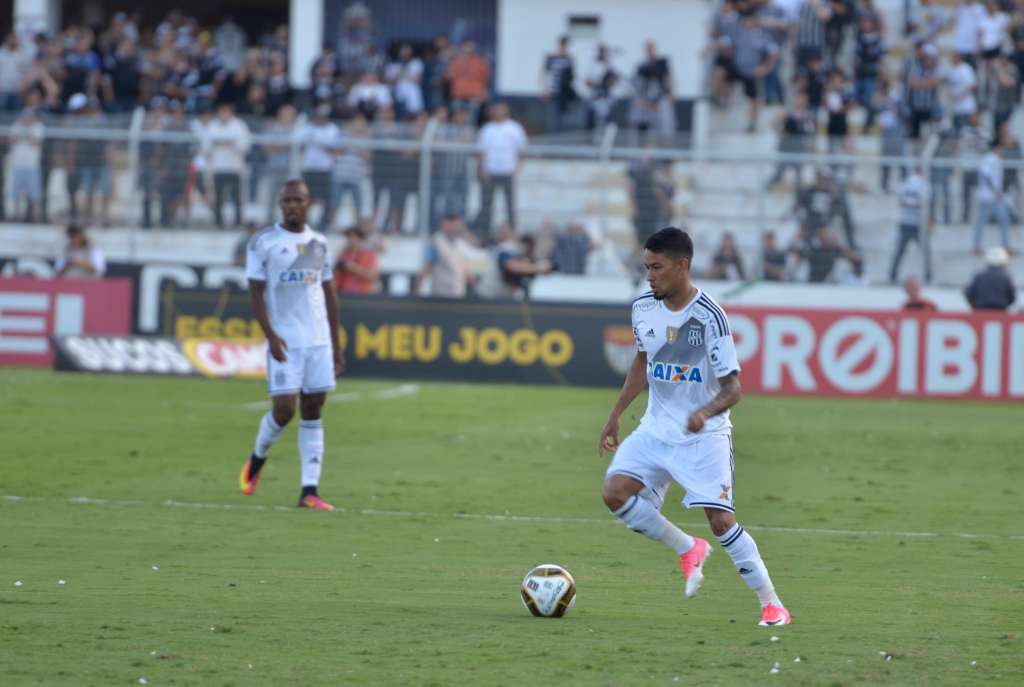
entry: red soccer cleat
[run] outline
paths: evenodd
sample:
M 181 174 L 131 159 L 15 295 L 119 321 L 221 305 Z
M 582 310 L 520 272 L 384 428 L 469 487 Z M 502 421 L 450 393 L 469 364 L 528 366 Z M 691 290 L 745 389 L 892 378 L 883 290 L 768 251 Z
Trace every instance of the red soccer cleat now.
M 702 569 L 704 563 L 711 553 L 711 548 L 707 541 L 694 536 L 694 546 L 688 551 L 679 556 L 680 567 L 685 577 L 685 593 L 688 598 L 695 597 L 703 581 L 703 574 Z
M 322 500 L 319 496 L 312 494 L 308 494 L 300 499 L 298 506 L 300 508 L 328 511 L 332 511 L 336 509 L 330 504 Z
M 252 465 L 250 458 L 243 466 L 240 475 L 240 488 L 243 495 L 252 495 L 255 491 L 259 481 L 261 472 L 257 472 L 253 475 L 250 474 Z
M 769 604 L 762 609 L 762 616 L 759 625 L 764 627 L 771 626 L 779 626 L 791 624 L 791 616 L 787 609 L 781 605 Z

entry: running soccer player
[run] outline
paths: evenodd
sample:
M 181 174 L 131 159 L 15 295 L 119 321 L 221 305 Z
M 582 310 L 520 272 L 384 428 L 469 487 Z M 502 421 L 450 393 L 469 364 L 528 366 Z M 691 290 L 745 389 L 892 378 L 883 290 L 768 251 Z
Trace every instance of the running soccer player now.
M 297 399 L 301 418 L 298 433 L 298 447 L 301 460 L 301 490 L 298 507 L 331 511 L 334 507 L 319 497 L 317 490 L 320 478 L 324 451 L 324 433 L 321 415 L 327 392 L 335 388 L 335 380 L 344 370 L 344 358 L 338 342 L 338 307 L 325 236 L 312 230 L 305 222 L 310 202 L 308 187 L 300 180 L 289 180 L 283 187 L 278 198 L 284 221 L 254 234 L 248 243 L 246 265 L 252 310 L 267 339 L 267 376 L 272 408 L 261 420 L 253 452 L 243 467 L 240 476 L 241 492 L 247 495 L 254 493 L 269 451 L 295 413 Z
M 632 304 L 632 326 L 638 349 L 618 399 L 602 431 L 598 452 L 615 451 L 603 484 L 603 498 L 608 508 L 632 530 L 665 544 L 678 554 L 687 597 L 695 597 L 703 580 L 703 566 L 712 549 L 706 540 L 684 533 L 661 514 L 661 507 L 671 480 L 685 488 L 685 508 L 703 507 L 711 528 L 747 585 L 756 592 L 762 608 L 760 626 L 789 625 L 790 615 L 777 596 L 754 539 L 736 522 L 734 505 L 733 454 L 729 409 L 740 400 L 739 365 L 727 317 L 721 307 L 689 280 L 694 246 L 688 234 L 671 226 L 654 233 L 644 244 L 644 264 L 651 289 Z M 648 407 L 637 430 L 619 444 L 619 418 L 647 384 L 649 388 Z

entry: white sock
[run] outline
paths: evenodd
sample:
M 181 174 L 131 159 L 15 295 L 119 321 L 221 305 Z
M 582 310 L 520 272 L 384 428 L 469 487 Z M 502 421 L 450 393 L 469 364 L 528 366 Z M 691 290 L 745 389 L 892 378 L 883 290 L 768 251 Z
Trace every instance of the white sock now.
M 762 607 L 770 603 L 781 606 L 781 602 L 776 594 L 766 567 L 760 555 L 756 542 L 738 523 L 718 538 L 723 548 L 729 555 L 745 583 L 757 594 Z
M 324 445 L 324 431 L 321 419 L 300 421 L 298 433 L 298 447 L 301 460 L 302 486 L 318 486 L 322 465 Z
M 284 428 L 277 424 L 273 418 L 272 412 L 268 411 L 261 420 L 255 445 L 254 454 L 259 458 L 265 458 L 268 452 L 278 438 Z
M 613 513 L 634 531 L 655 540 L 660 541 L 680 555 L 693 548 L 694 542 L 692 538 L 669 521 L 662 515 L 658 507 L 650 500 L 641 494 L 637 494 L 630 497 L 623 506 Z

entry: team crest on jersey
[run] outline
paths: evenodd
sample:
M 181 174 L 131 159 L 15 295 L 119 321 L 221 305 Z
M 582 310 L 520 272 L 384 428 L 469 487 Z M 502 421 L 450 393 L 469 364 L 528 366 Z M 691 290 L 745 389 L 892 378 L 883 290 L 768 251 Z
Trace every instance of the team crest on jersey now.
M 670 363 L 656 362 L 649 362 L 650 377 L 655 380 L 674 383 L 691 382 L 695 382 L 702 383 L 703 379 L 700 367 L 687 365 L 678 365 Z
M 675 343 L 678 338 L 679 328 L 677 327 L 668 326 L 666 329 L 666 341 L 669 345 Z
M 687 339 L 690 346 L 698 347 L 703 345 L 703 333 L 701 328 L 691 326 L 688 331 L 688 335 Z

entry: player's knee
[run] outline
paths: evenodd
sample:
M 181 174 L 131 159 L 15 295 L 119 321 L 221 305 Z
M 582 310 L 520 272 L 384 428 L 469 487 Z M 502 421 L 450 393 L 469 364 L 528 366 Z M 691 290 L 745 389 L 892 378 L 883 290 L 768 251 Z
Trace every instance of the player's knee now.
M 604 485 L 602 492 L 602 497 L 605 504 L 608 509 L 613 512 L 617 511 L 624 505 L 631 495 L 619 485 L 612 480 L 607 480 Z
M 717 536 L 721 536 L 730 530 L 736 523 L 735 515 L 727 510 L 707 508 L 706 513 L 710 527 L 713 533 Z
M 319 396 L 303 397 L 300 402 L 300 409 L 302 420 L 315 420 L 321 418 L 322 408 L 325 399 Z
M 276 424 L 281 427 L 285 426 L 293 419 L 295 412 L 295 405 L 293 401 L 291 402 L 275 399 L 272 412 L 273 417 Z

